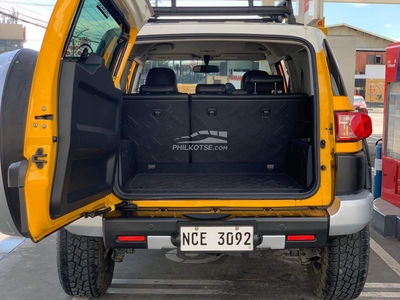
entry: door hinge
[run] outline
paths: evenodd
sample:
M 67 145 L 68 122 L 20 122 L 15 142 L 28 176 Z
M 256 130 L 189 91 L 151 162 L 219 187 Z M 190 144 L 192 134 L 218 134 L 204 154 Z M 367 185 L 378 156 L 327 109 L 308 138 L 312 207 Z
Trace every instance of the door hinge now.
M 123 43 L 129 40 L 130 35 L 124 32 L 122 32 L 119 37 L 118 41 L 116 42 L 119 44 Z
M 329 131 L 332 136 L 333 134 L 333 124 L 331 123 L 329 128 L 327 128 L 325 129 Z
M 127 202 L 123 202 L 115 205 L 109 205 L 103 208 L 89 212 L 84 212 L 83 215 L 84 218 L 93 218 L 97 216 L 102 215 L 109 212 L 114 211 L 118 208 L 122 207 L 127 205 Z
M 32 156 L 32 162 L 36 164 L 36 166 L 40 169 L 42 169 L 45 163 L 47 163 L 47 161 L 45 160 L 43 160 L 40 158 L 47 157 L 47 154 L 44 154 L 43 148 L 39 148 L 35 151 L 37 152 L 33 155 Z

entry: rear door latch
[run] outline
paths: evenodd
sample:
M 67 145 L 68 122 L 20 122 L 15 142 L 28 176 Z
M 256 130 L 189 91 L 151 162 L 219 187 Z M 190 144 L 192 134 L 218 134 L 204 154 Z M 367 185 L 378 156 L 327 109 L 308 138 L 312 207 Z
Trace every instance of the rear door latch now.
M 106 213 L 114 211 L 117 209 L 127 205 L 127 202 L 123 202 L 113 205 L 109 205 L 100 209 L 90 212 L 84 212 L 83 215 L 84 218 L 93 218 L 97 216 L 102 215 Z
M 42 169 L 44 165 L 44 163 L 48 163 L 46 162 L 48 161 L 40 159 L 48 156 L 46 155 L 48 154 L 44 154 L 43 148 L 39 148 L 35 151 L 37 152 L 32 156 L 32 162 L 36 164 L 36 166 L 40 169 Z

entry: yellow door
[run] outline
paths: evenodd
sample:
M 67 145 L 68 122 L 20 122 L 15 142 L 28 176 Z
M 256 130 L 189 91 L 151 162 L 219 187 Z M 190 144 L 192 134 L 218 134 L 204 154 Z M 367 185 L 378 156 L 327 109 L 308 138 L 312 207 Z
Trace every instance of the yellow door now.
M 36 242 L 60 228 L 88 213 L 100 212 L 105 209 L 112 210 L 117 203 L 111 198 L 116 162 L 118 158 L 120 115 L 122 100 L 122 93 L 119 88 L 119 79 L 135 40 L 137 33 L 152 14 L 152 9 L 147 0 L 99 0 L 68 1 L 58 0 L 48 25 L 41 50 L 37 56 L 26 50 L 22 50 L 11 57 L 11 66 L 6 71 L 12 74 L 8 77 L 18 79 L 19 74 L 27 74 L 25 80 L 14 80 L 10 90 L 17 91 L 25 91 L 25 100 L 15 101 L 22 109 L 13 104 L 6 110 L 0 112 L 3 115 L 16 114 L 14 119 L 18 124 L 18 130 L 9 124 L 1 124 L 9 129 L 8 138 L 3 141 L 10 143 L 6 163 L 1 155 L 1 165 L 7 203 L 16 228 L 24 235 Z M 15 67 L 23 58 L 26 66 L 31 66 L 31 78 L 27 68 Z M 15 136 L 19 137 L 18 143 L 12 140 Z M 9 82 L 7 78 L 4 83 L 7 88 Z

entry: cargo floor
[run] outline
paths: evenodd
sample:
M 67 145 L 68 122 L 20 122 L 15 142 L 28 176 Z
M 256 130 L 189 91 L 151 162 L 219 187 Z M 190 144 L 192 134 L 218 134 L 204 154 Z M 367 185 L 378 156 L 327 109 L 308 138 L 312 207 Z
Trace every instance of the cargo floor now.
M 124 192 L 155 193 L 163 192 L 174 193 L 186 193 L 190 192 L 201 193 L 217 193 L 252 192 L 257 192 L 285 190 L 301 189 L 302 187 L 286 174 L 279 174 L 276 173 L 272 174 L 137 174 L 124 188 Z

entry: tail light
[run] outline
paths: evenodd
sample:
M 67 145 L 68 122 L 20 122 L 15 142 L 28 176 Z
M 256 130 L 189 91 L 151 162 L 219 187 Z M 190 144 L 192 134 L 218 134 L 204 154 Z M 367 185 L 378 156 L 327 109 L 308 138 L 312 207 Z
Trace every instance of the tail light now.
M 288 235 L 287 237 L 287 241 L 313 241 L 315 240 L 315 236 L 313 235 Z
M 336 137 L 336 141 L 340 142 L 349 141 L 357 141 L 369 137 L 372 133 L 372 121 L 370 117 L 366 114 L 361 112 L 335 112 Z
M 128 235 L 126 236 L 118 236 L 117 239 L 118 242 L 144 242 L 146 241 L 146 237 L 144 236 L 132 236 Z

